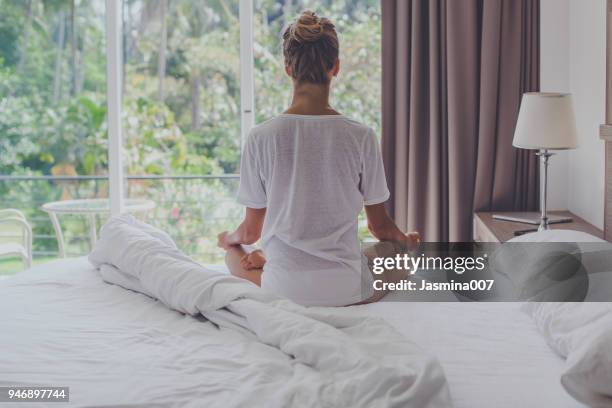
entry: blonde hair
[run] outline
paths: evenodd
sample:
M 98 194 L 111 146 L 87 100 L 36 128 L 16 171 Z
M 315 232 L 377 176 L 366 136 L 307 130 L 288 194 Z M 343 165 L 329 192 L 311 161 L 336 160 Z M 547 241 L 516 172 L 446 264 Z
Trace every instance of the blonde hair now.
M 339 53 L 339 43 L 334 24 L 327 18 L 317 16 L 313 11 L 305 10 L 284 30 L 283 37 L 283 53 L 286 66 L 290 67 L 293 79 L 300 83 L 329 84 L 328 74 L 338 59 Z

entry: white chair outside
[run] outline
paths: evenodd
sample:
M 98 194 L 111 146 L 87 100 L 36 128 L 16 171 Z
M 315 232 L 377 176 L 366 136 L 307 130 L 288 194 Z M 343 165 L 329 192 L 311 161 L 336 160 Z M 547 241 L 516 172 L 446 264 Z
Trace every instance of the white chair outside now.
M 32 230 L 23 213 L 15 209 L 4 209 L 0 211 L 0 238 L 20 238 L 20 242 L 0 242 L 0 258 L 9 257 L 17 257 L 21 258 L 26 269 L 32 266 Z M 4 232 L 11 231 L 8 233 Z

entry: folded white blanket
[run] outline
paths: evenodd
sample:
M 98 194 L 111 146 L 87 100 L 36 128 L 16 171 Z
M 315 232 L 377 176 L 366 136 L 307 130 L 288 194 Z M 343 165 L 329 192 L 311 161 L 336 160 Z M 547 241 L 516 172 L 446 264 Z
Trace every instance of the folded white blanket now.
M 113 218 L 102 228 L 100 239 L 88 259 L 99 268 L 104 280 L 158 299 L 170 308 L 191 315 L 201 314 L 221 327 L 252 336 L 253 341 L 271 346 L 274 352 L 261 354 L 261 369 L 278 372 L 280 365 L 291 374 L 276 386 L 273 394 L 261 396 L 261 389 L 244 385 L 242 401 L 251 401 L 250 406 L 283 407 L 447 407 L 452 405 L 442 368 L 436 359 L 402 336 L 383 320 L 350 316 L 341 309 L 305 308 L 267 292 L 246 281 L 209 270 L 180 252 L 165 233 L 125 215 Z M 259 347 L 253 347 L 254 352 L 261 352 Z

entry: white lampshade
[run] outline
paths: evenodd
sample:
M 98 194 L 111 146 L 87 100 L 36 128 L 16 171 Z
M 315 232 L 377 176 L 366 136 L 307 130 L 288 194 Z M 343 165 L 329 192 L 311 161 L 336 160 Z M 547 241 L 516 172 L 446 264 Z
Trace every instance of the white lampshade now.
M 514 135 L 513 145 L 518 148 L 529 149 L 573 149 L 578 147 L 578 139 L 571 94 L 549 93 L 537 93 L 524 93 Z

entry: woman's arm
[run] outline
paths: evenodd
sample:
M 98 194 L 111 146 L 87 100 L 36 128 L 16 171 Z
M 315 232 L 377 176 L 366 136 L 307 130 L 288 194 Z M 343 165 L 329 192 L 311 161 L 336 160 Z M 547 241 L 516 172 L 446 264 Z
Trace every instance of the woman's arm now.
M 247 206 L 244 220 L 234 232 L 230 233 L 226 231 L 218 235 L 218 246 L 225 249 L 230 246 L 241 245 L 251 245 L 258 241 L 261 236 L 264 220 L 266 212 L 266 208 L 258 209 L 248 208 Z
M 366 205 L 365 208 L 368 224 L 368 228 L 374 237 L 381 241 L 396 241 L 404 243 L 410 246 L 417 246 L 420 242 L 420 234 L 417 232 L 405 233 L 400 230 L 388 214 L 383 202 L 379 204 L 371 205 Z

